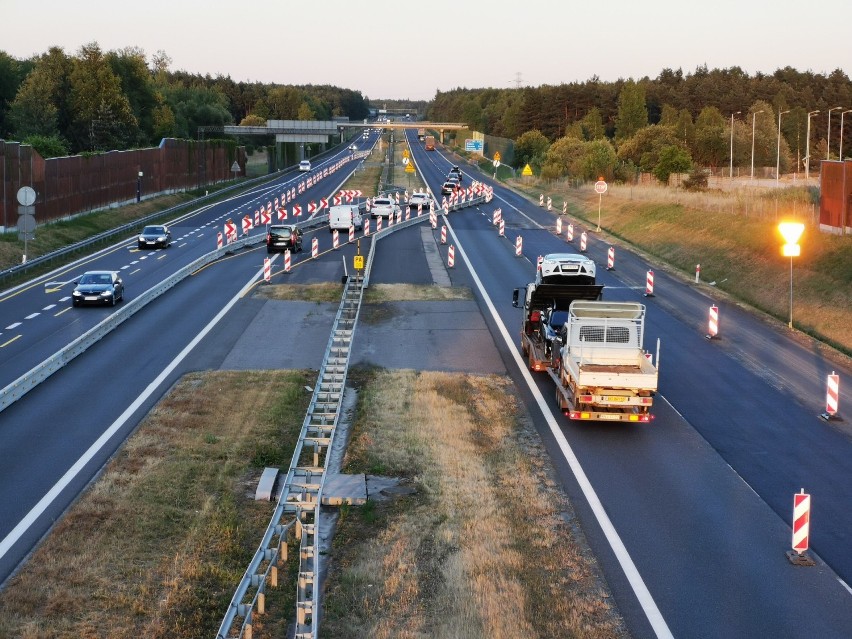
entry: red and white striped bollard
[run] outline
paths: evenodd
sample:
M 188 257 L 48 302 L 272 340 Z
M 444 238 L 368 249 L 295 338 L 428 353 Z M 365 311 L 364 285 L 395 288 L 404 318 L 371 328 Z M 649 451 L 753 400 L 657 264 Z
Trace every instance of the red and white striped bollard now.
M 653 270 L 648 270 L 646 277 L 646 286 L 644 296 L 647 297 L 654 297 L 653 289 L 654 291 L 654 274 Z
M 505 236 L 505 223 L 502 217 L 499 221 L 499 234 L 500 238 Z
M 566 232 L 566 239 L 568 242 L 572 242 L 574 238 L 574 229 L 573 224 L 569 223 Z
M 614 270 L 615 254 L 614 247 L 610 246 L 608 249 L 607 258 L 607 265 L 606 270 Z
M 580 244 L 579 248 L 580 252 L 585 252 L 587 248 L 587 235 L 585 231 L 584 230 L 581 234 L 580 239 Z
M 355 241 L 355 229 L 354 225 L 350 225 L 348 233 L 349 240 L 348 240 L 350 243 Z
M 562 220 L 561 218 L 557 218 L 556 223 L 556 234 L 561 236 L 562 232 Z
M 312 258 L 317 258 L 318 256 L 319 251 L 318 244 L 318 240 L 315 236 L 312 240 L 312 249 L 311 247 Z
M 839 376 L 833 371 L 827 377 L 826 410 L 821 416 L 825 420 L 835 419 L 837 415 L 839 407 Z
M 537 258 L 537 272 L 541 271 L 543 262 L 543 256 L 539 255 Z
M 806 553 L 809 547 L 809 532 L 811 501 L 811 495 L 804 493 L 804 488 L 799 491 L 801 492 L 794 495 L 793 525 L 792 528 L 792 550 L 787 552 L 787 556 L 790 562 L 795 565 L 804 566 L 812 566 L 816 564 Z
M 339 246 L 339 231 L 335 229 L 333 232 L 333 249 L 337 249 Z
M 363 235 L 365 236 L 369 236 L 370 232 L 370 218 L 368 217 L 364 219 L 363 226 Z
M 453 245 L 450 245 L 448 249 L 448 267 L 450 268 L 454 267 L 455 254 L 455 250 Z
M 695 283 L 699 283 L 700 279 L 700 264 L 696 264 L 695 277 Z
M 291 269 L 291 253 L 289 249 L 286 249 L 284 255 L 284 269 L 285 273 L 289 273 Z
M 719 321 L 718 306 L 712 305 L 709 311 L 708 328 L 707 339 L 712 339 L 718 335 Z
M 222 232 L 218 232 L 217 235 L 217 248 L 222 248 L 223 246 L 223 236 Z
M 379 216 L 376 221 L 376 229 L 377 233 L 381 231 L 382 229 L 382 218 L 383 217 Z
M 271 281 L 271 261 L 269 257 L 264 258 L 264 262 L 263 273 L 264 279 L 267 283 Z
M 446 244 L 447 234 L 447 227 L 444 225 L 442 225 L 441 230 L 440 239 L 440 243 L 442 244 Z
M 516 238 L 515 245 L 515 253 L 518 257 L 522 256 L 522 249 L 523 243 L 522 236 L 518 235 Z

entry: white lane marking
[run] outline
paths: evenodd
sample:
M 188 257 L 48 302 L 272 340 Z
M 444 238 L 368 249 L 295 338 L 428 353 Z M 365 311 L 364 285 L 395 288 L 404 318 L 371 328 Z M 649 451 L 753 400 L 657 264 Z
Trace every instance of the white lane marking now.
M 849 586 L 844 580 L 839 577 L 837 577 L 837 579 L 842 586 L 851 594 L 852 594 L 852 587 Z
M 56 307 L 56 304 L 50 304 L 42 309 L 42 311 L 48 311 Z
M 37 312 L 29 315 L 24 318 L 25 319 L 27 320 L 32 319 L 39 316 L 40 314 L 41 313 Z
M 454 240 L 460 256 L 464 261 L 486 304 L 518 368 L 522 374 L 553 435 L 572 471 L 605 536 L 630 584 L 657 637 L 661 639 L 673 639 L 673 636 L 646 585 L 598 497 L 573 450 L 562 432 L 551 411 L 534 381 L 529 370 L 514 347 L 515 342 L 500 318 L 491 300 L 466 255 L 448 219 L 445 217 L 448 229 Z
M 5 330 L 13 330 L 22 324 L 20 323 L 22 322 L 16 322 L 12 324 L 6 327 L 5 326 Z
M 120 270 L 125 270 L 130 268 L 130 265 L 123 265 Z
M 0 558 L 4 557 L 12 547 L 17 542 L 83 469 L 121 428 L 129 418 L 157 389 L 168 376 L 192 350 L 214 327 L 263 274 L 262 267 L 247 283 L 171 362 L 148 386 L 140 395 L 107 429 L 49 490 L 0 543 Z
M 67 296 L 60 298 L 59 302 L 64 302 L 70 300 L 71 298 L 71 296 Z

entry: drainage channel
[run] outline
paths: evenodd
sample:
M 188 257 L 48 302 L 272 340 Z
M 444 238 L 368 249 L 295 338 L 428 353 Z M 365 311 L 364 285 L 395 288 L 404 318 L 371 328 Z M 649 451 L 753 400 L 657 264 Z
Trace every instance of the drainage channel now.
M 316 638 L 319 592 L 318 537 L 321 493 L 325 482 L 328 462 L 341 409 L 354 332 L 360 310 L 365 280 L 360 275 L 347 278 L 314 390 L 291 462 L 270 524 L 230 603 L 217 635 L 221 639 L 237 636 L 251 639 L 253 614 L 265 614 L 265 592 L 267 586 L 278 586 L 278 567 L 287 560 L 287 536 L 291 530 L 300 541 L 296 612 L 296 639 Z

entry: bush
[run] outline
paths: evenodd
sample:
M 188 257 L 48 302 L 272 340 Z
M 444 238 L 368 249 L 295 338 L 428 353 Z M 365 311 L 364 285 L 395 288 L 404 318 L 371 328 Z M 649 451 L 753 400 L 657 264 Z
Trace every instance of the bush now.
M 706 189 L 708 185 L 708 172 L 702 168 L 695 167 L 690 173 L 688 177 L 682 182 L 682 186 L 687 190 L 692 191 L 698 191 Z

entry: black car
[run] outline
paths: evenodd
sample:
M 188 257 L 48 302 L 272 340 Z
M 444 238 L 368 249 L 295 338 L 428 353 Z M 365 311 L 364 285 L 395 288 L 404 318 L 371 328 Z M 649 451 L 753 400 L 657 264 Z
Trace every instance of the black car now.
M 114 306 L 118 301 L 123 300 L 124 285 L 118 273 L 113 271 L 90 271 L 83 274 L 76 282 L 76 287 L 72 294 L 72 305 L 76 307 L 86 304 L 106 304 Z
M 145 248 L 166 248 L 170 246 L 171 242 L 171 234 L 168 228 L 163 225 L 150 225 L 144 227 L 138 238 L 138 246 L 140 249 Z
M 279 251 L 291 250 L 291 252 L 298 252 L 302 251 L 302 231 L 298 227 L 291 225 L 272 225 L 268 227 L 266 240 L 267 250 L 268 253 Z
M 458 166 L 453 166 L 450 170 L 448 175 L 448 179 L 456 178 L 460 184 L 463 180 L 463 174 Z

